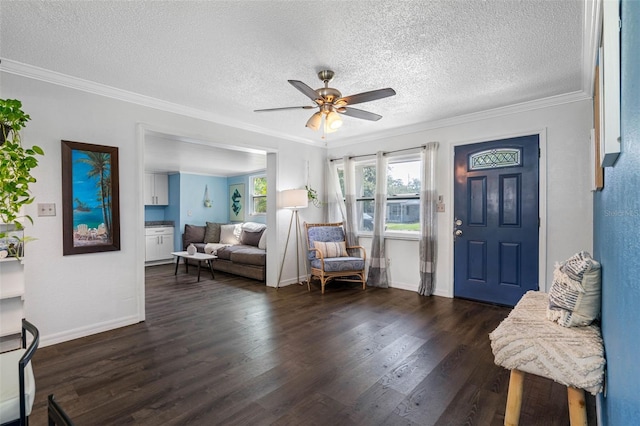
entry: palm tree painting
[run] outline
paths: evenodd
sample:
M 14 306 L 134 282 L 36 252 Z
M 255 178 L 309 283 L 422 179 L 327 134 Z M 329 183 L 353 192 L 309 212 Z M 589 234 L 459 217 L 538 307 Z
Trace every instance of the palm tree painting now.
M 118 158 L 118 148 L 74 142 L 63 141 L 63 196 L 64 254 L 75 254 L 102 251 L 119 250 L 119 213 L 117 168 Z

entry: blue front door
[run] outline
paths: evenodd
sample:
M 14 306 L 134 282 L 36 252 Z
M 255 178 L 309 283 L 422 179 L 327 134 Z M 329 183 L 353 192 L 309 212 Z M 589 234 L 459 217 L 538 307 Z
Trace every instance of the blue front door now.
M 454 222 L 454 295 L 458 297 L 512 306 L 529 290 L 538 290 L 539 240 L 539 144 L 538 135 L 527 136 L 455 147 Z

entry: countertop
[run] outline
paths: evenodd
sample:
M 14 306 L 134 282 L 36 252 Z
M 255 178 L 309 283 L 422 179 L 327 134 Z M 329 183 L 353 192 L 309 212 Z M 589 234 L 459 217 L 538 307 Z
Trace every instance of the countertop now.
M 146 221 L 145 224 L 145 228 L 158 227 L 174 227 L 174 221 Z

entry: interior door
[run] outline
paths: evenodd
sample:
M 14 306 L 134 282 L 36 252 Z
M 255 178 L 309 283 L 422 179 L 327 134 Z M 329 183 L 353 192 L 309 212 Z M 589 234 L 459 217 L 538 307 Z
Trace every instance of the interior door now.
M 514 306 L 526 290 L 538 290 L 539 238 L 539 144 L 538 135 L 533 135 L 455 147 L 454 217 L 454 296 L 510 306 Z

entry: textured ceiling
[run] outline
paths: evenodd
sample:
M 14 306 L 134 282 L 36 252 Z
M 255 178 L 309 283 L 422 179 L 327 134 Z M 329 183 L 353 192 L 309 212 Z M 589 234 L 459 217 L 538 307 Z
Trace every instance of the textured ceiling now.
M 4 1 L 0 1 L 0 55 L 6 62 L 34 66 L 202 111 L 213 121 L 316 144 L 324 144 L 320 133 L 303 127 L 312 111 L 302 109 L 256 114 L 253 109 L 307 105 L 311 102 L 286 81 L 290 79 L 301 80 L 315 89 L 322 85 L 315 73 L 328 67 L 337 73 L 331 85 L 346 95 L 387 87 L 395 88 L 397 96 L 358 105 L 362 109 L 383 115 L 377 123 L 344 116 L 344 125 L 338 132 L 328 135 L 328 145 L 341 144 L 414 125 L 535 100 L 587 90 L 583 73 L 590 58 L 584 56 L 591 0 L 341 1 L 126 1 Z

